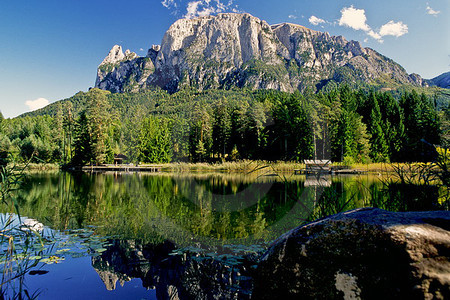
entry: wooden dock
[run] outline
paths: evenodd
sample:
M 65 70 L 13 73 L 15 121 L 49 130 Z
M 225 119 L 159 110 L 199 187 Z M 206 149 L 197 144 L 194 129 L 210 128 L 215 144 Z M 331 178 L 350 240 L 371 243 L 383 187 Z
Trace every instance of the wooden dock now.
M 294 175 L 298 175 L 325 174 L 332 174 L 336 175 L 343 174 L 358 174 L 365 173 L 365 171 L 358 170 L 354 169 L 350 169 L 349 167 L 345 166 L 331 166 L 331 161 L 327 160 L 305 160 L 305 169 L 294 169 Z
M 161 172 L 162 166 L 148 166 L 142 165 L 144 166 L 126 165 L 103 165 L 101 166 L 86 166 L 82 167 L 82 171 L 87 172 Z
M 331 162 L 330 160 L 304 160 L 305 165 L 305 169 L 301 170 L 298 169 L 294 170 L 294 174 L 307 174 L 305 175 L 312 174 L 330 174 L 331 172 L 330 166 Z

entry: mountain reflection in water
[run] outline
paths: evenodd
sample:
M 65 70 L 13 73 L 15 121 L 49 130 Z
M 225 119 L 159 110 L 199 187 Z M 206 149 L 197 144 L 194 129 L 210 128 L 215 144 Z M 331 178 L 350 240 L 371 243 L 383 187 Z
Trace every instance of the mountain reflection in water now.
M 107 245 L 98 252 L 91 258 L 92 265 L 108 291 L 112 291 L 134 278 L 142 280 L 142 289 L 156 290 L 157 299 L 224 298 L 249 298 L 252 290 L 252 274 L 259 256 L 271 241 L 290 229 L 325 216 L 356 208 L 370 206 L 396 211 L 448 209 L 448 202 L 442 201 L 441 192 L 436 186 L 404 186 L 371 176 L 329 177 L 235 175 L 225 174 L 98 174 L 40 173 L 29 176 L 16 197 L 22 214 L 32 218 L 57 231 L 92 228 L 92 237 L 109 240 Z M 38 276 L 44 290 L 53 283 L 44 280 L 51 272 Z M 33 281 L 36 276 L 28 276 L 27 280 Z M 64 268 L 64 261 L 56 268 Z
M 211 257 L 198 257 L 192 253 L 181 255 L 171 255 L 176 246 L 168 241 L 157 245 L 140 243 L 134 240 L 115 240 L 112 245 L 100 256 L 92 258 L 92 265 L 104 283 L 107 290 L 114 290 L 118 281 L 122 285 L 133 278 L 140 278 L 145 289 L 156 289 L 156 295 L 158 299 L 190 299 L 194 298 L 207 299 L 245 299 L 250 297 L 252 285 L 251 272 L 256 256 L 249 255 L 241 259 L 238 264 L 234 263 L 227 263 L 226 261 Z

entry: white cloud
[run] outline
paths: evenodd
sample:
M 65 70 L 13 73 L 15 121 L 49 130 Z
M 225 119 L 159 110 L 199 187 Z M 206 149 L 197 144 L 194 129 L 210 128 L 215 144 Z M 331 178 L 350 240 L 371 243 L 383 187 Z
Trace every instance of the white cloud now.
M 382 39 L 382 35 L 381 34 L 376 32 L 372 30 L 371 30 L 367 31 L 367 33 L 368 35 L 376 40 L 379 40 L 377 41 L 382 42 L 381 37 Z
M 309 21 L 311 24 L 316 26 L 322 23 L 326 23 L 326 21 L 317 17 L 313 15 L 309 18 Z
M 187 19 L 193 18 L 197 16 L 198 16 L 198 8 L 202 1 L 192 1 L 194 2 L 189 2 L 187 8 L 187 12 L 185 16 L 185 18 L 189 18 Z
M 382 36 L 392 36 L 399 37 L 407 33 L 408 33 L 408 26 L 405 24 L 401 22 L 394 22 L 392 20 L 382 26 L 381 27 L 379 33 Z
M 437 17 L 438 14 L 440 14 L 440 11 L 437 11 L 431 8 L 427 2 L 427 6 L 426 8 L 427 14 L 432 15 L 436 17 Z
M 238 6 L 234 4 L 234 0 L 196 0 L 192 1 L 170 0 L 162 0 L 161 3 L 163 6 L 172 11 L 172 15 L 173 14 L 178 16 L 185 6 L 185 14 L 182 16 L 185 18 L 193 18 L 201 16 L 206 16 L 219 13 L 228 12 L 233 12 L 237 13 L 241 12 L 238 8 Z
M 297 16 L 292 14 L 287 17 L 290 19 L 297 19 Z
M 187 11 L 184 17 L 190 19 L 190 18 L 201 17 L 211 15 L 215 13 L 219 13 L 225 11 L 226 9 L 226 5 L 225 5 L 218 0 L 216 0 L 216 1 L 215 5 L 211 5 L 211 0 L 202 0 L 198 1 L 195 1 L 189 2 L 186 11 Z
M 168 8 L 172 7 L 172 6 L 176 8 L 177 6 L 177 2 L 176 4 L 175 0 L 164 0 L 160 2 L 162 3 L 161 4 L 165 7 Z
M 25 102 L 25 105 L 28 106 L 31 111 L 39 109 L 48 105 L 49 103 L 49 101 L 47 99 L 43 98 L 39 98 L 35 100 L 29 100 Z
M 357 9 L 352 6 L 348 7 L 344 7 L 341 11 L 341 17 L 339 21 L 339 25 L 342 26 L 349 27 L 355 30 L 362 30 L 369 36 L 381 43 L 383 43 L 383 36 L 392 36 L 399 37 L 407 33 L 408 33 L 408 26 L 401 21 L 397 22 L 391 21 L 381 26 L 378 32 L 372 29 L 367 23 L 367 19 L 364 9 Z
M 358 30 L 369 31 L 370 27 L 366 24 L 367 19 L 365 14 L 365 10 L 363 9 L 356 9 L 352 6 L 347 8 L 345 6 L 341 11 L 341 17 L 339 21 L 339 25 L 349 27 L 353 29 Z

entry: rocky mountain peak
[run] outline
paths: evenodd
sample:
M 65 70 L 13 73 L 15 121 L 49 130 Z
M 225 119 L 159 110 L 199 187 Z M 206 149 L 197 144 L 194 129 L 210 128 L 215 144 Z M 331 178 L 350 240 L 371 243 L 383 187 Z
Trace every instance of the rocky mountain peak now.
M 423 80 L 415 75 L 411 76 L 398 64 L 369 48 L 363 48 L 359 42 L 347 40 L 340 36 L 336 37 L 295 24 L 287 23 L 272 25 L 249 14 L 223 13 L 214 16 L 208 16 L 189 19 L 181 19 L 172 24 L 165 34 L 160 46 L 152 46 L 145 57 L 139 57 L 134 53 L 127 51 L 123 55 L 121 46 L 113 47 L 99 68 L 96 87 L 116 92 L 144 89 L 151 86 L 158 86 L 174 93 L 185 85 L 199 89 L 245 87 L 252 89 L 274 89 L 291 92 L 309 87 L 320 88 L 329 81 L 354 83 L 361 82 L 378 84 L 387 80 L 391 84 L 400 84 L 423 85 Z M 102 65 L 109 64 L 107 68 Z
M 114 45 L 108 54 L 105 58 L 100 65 L 109 64 L 114 64 L 121 61 L 125 58 L 125 55 L 122 50 L 122 47 L 118 45 Z
M 182 19 L 175 22 L 169 29 L 164 36 L 161 47 L 161 60 L 163 64 L 177 65 L 180 52 L 188 52 L 190 57 L 204 57 L 209 60 L 213 60 L 227 62 L 238 67 L 252 58 L 263 58 L 265 49 L 263 48 L 271 43 L 266 39 L 272 35 L 271 27 L 265 22 L 248 14 L 223 13 L 216 16 L 201 17 L 193 19 Z

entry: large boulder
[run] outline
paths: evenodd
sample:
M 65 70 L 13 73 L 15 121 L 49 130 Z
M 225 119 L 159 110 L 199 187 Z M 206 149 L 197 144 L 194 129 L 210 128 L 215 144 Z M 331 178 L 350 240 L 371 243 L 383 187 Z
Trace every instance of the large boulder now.
M 342 213 L 319 220 L 310 224 L 293 229 L 276 240 L 260 260 L 255 278 L 253 299 L 289 299 L 293 298 L 310 299 L 450 299 L 450 213 L 446 211 L 432 212 L 405 212 L 397 213 L 371 208 L 365 208 Z

